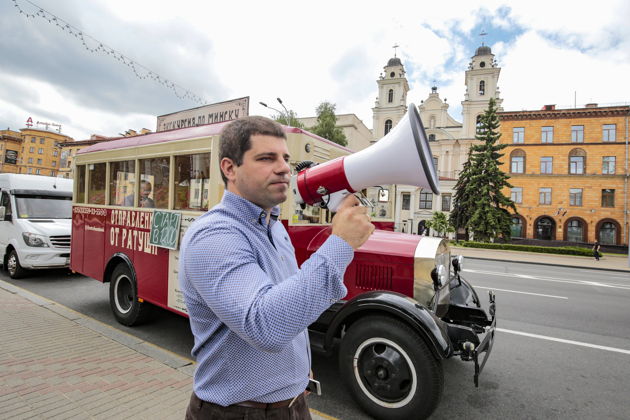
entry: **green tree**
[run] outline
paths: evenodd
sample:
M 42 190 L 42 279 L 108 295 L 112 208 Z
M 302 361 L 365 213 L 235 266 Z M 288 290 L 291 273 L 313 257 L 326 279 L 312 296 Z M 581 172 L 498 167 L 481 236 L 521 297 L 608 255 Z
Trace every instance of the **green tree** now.
M 500 136 L 499 129 L 499 122 L 495 100 L 491 98 L 487 109 L 481 117 L 476 136 L 482 143 L 471 147 L 468 164 L 462 172 L 464 179 L 456 185 L 456 200 L 460 200 L 456 207 L 458 212 L 454 217 L 456 221 L 455 226 L 462 227 L 461 222 L 473 235 L 475 241 L 489 242 L 499 237 L 509 239 L 511 235 L 511 216 L 508 209 L 512 209 L 516 214 L 516 208 L 513 201 L 502 193 L 502 189 L 513 187 L 508 181 L 509 176 L 501 170 L 499 159 L 504 155 L 499 152 L 508 145 L 498 143 Z
M 283 125 L 300 128 L 305 128 L 304 124 L 297 119 L 297 113 L 292 110 L 289 110 L 288 113 L 283 113 L 272 117 L 275 121 Z
M 468 160 L 463 164 L 463 168 L 459 175 L 457 182 L 454 188 L 455 192 L 454 197 L 453 209 L 450 214 L 449 221 L 452 226 L 457 230 L 462 229 L 467 229 L 468 222 L 470 219 L 474 205 L 470 197 L 466 192 L 471 178 L 472 172 L 471 163 L 472 149 L 469 149 Z
M 336 105 L 326 101 L 324 101 L 316 108 L 317 118 L 317 125 L 307 129 L 315 134 L 334 142 L 343 146 L 347 146 L 347 139 L 341 128 L 337 127 L 336 124 L 337 119 L 335 113 Z
M 442 212 L 437 211 L 433 213 L 431 219 L 427 220 L 425 226 L 432 229 L 438 233 L 438 235 L 442 237 L 446 236 L 446 233 L 454 232 L 454 228 L 447 218 L 446 214 Z

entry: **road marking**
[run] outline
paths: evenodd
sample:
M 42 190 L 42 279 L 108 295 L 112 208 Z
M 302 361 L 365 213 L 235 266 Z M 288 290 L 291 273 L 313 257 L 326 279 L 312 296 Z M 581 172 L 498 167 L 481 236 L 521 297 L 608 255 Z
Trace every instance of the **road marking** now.
M 476 285 L 473 287 L 476 289 L 485 289 L 489 290 L 507 292 L 521 294 L 531 295 L 545 297 L 560 299 L 568 299 L 568 297 L 559 296 L 553 295 L 543 294 L 528 292 L 518 291 L 505 289 L 501 289 L 492 287 L 484 287 Z
M 582 280 L 564 280 L 559 278 L 549 277 L 540 277 L 513 273 L 491 272 L 493 271 L 477 270 L 465 269 L 462 271 L 477 274 L 485 274 L 506 277 L 513 279 L 515 278 L 532 280 L 553 282 L 560 283 L 565 283 L 584 286 L 594 286 L 603 287 L 626 290 L 630 290 L 630 286 Z
M 496 328 L 496 331 L 498 331 L 518 335 L 552 341 L 586 347 L 630 355 L 630 350 L 598 345 L 594 344 L 571 340 L 564 339 L 541 335 L 528 333 L 524 332 L 511 330 L 500 328 Z

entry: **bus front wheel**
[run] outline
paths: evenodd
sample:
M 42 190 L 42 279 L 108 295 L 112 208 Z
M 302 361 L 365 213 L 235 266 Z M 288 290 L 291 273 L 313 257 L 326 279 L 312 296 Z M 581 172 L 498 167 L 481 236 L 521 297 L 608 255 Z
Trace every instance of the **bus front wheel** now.
M 127 265 L 121 262 L 113 271 L 110 278 L 110 305 L 113 313 L 118 322 L 127 326 L 134 326 L 146 321 L 149 315 L 150 305 L 147 303 L 139 301 L 138 294 L 137 283 L 135 277 Z
M 410 327 L 399 320 L 384 316 L 368 316 L 350 326 L 342 340 L 339 352 L 340 370 L 357 402 L 372 416 L 379 419 L 423 419 L 429 417 L 439 403 L 443 389 L 443 373 L 441 364 L 431 353 L 423 339 Z

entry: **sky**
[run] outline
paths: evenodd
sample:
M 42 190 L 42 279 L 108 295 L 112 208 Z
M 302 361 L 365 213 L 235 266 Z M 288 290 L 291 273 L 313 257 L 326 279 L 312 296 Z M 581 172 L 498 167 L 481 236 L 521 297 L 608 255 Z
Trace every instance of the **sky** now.
M 381 2 L 365 1 L 241 1 L 225 2 L 182 0 L 167 3 L 145 0 L 0 0 L 0 129 L 24 129 L 27 119 L 61 124 L 63 133 L 81 141 L 95 134 L 115 137 L 129 129 L 156 129 L 156 116 L 200 106 L 188 97 L 199 96 L 205 104 L 250 96 L 250 115 L 275 116 L 275 112 L 259 105 L 259 101 L 282 110 L 277 98 L 301 117 L 311 117 L 322 100 L 334 103 L 338 114 L 355 113 L 370 129 L 379 73 L 395 52 L 404 64 L 410 87 L 408 102 L 417 104 L 426 99 L 435 83 L 441 98 L 447 100 L 450 116 L 461 122 L 461 105 L 465 92 L 465 72 L 476 49 L 483 43 L 490 46 L 501 69 L 499 84 L 504 111 L 540 109 L 546 103 L 568 108 L 588 103 L 611 104 L 630 104 L 630 2 L 623 0 L 600 0 L 595 2 L 520 0 L 505 1 L 479 0 L 430 2 L 414 1 Z M 150 72 L 179 86 L 175 89 L 167 88 L 146 75 Z M 120 54 L 137 64 L 121 63 Z M 30 18 L 42 8 L 45 12 Z

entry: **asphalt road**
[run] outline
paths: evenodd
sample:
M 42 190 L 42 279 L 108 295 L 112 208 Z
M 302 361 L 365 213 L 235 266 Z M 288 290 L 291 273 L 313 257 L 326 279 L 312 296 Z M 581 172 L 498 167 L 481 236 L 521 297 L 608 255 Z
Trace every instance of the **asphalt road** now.
M 463 275 L 477 288 L 483 302 L 487 302 L 487 289 L 495 290 L 497 301 L 498 330 L 493 351 L 480 379 L 480 388 L 475 388 L 472 380 L 473 365 L 456 359 L 444 361 L 445 391 L 441 403 L 432 418 L 438 419 L 465 418 L 469 419 L 512 418 L 516 419 L 589 418 L 627 419 L 630 411 L 630 400 L 627 396 L 630 374 L 630 276 L 624 273 L 467 259 Z M 70 275 L 62 271 L 47 271 L 23 280 L 10 280 L 5 272 L 0 273 L 0 278 L 188 358 L 193 339 L 186 319 L 162 310 L 157 310 L 154 322 L 130 329 L 116 323 L 109 308 L 107 285 L 79 275 Z M 310 399 L 311 406 L 323 413 L 342 419 L 369 419 L 356 405 L 342 386 L 336 367 L 336 358 L 315 355 L 313 359 L 314 370 L 322 383 L 324 396 Z

